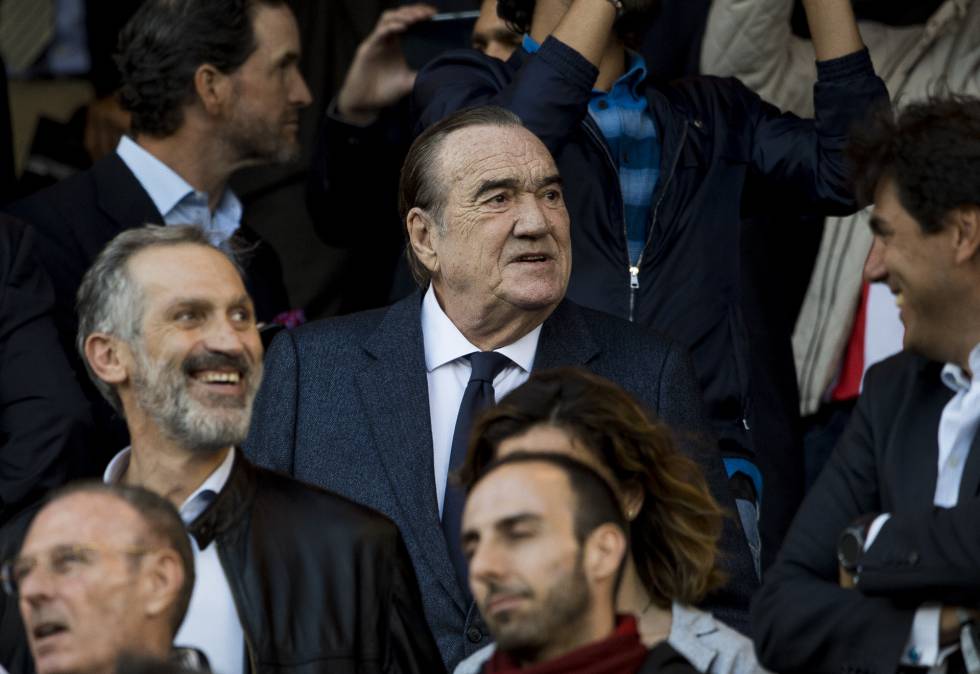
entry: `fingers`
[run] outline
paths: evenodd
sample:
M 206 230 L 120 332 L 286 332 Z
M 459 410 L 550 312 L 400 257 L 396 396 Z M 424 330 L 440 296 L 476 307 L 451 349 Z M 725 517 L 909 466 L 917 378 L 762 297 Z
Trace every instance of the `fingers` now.
M 382 13 L 370 39 L 380 40 L 392 35 L 403 33 L 412 25 L 429 19 L 436 14 L 436 7 L 424 4 L 412 4 L 389 10 Z

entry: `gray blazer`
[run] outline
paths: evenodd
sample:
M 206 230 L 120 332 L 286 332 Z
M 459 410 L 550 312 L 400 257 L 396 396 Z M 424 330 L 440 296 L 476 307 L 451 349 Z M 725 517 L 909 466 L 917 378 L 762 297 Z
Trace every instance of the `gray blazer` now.
M 386 514 L 400 527 L 416 569 L 428 622 L 448 668 L 491 641 L 487 629 L 456 578 L 440 525 L 433 474 L 432 440 L 420 316 L 422 295 L 418 292 L 387 308 L 315 322 L 278 335 L 266 355 L 264 380 L 255 404 L 251 432 L 244 451 L 257 463 L 336 492 Z M 534 369 L 567 365 L 582 366 L 623 386 L 673 427 L 693 432 L 703 428 L 702 405 L 690 359 L 678 345 L 626 322 L 564 301 L 543 324 Z M 749 598 L 756 585 L 751 557 L 737 524 L 731 519 L 725 533 L 726 569 L 733 581 L 711 601 L 711 605 L 744 625 Z M 688 442 L 684 448 L 700 463 L 716 497 L 725 507 L 735 510 L 720 457 L 712 444 Z

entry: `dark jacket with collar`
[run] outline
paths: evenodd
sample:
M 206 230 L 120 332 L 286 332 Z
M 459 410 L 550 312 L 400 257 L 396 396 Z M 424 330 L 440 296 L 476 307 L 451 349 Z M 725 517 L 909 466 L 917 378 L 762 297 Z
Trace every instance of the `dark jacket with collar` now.
M 256 401 L 251 431 L 245 449 L 258 463 L 344 495 L 388 515 L 398 525 L 406 541 L 420 584 L 427 618 L 449 668 L 490 641 L 488 630 L 456 578 L 440 525 L 434 477 L 429 399 L 421 324 L 421 294 L 417 292 L 390 307 L 312 323 L 279 334 L 266 356 L 264 381 Z M 684 350 L 666 338 L 610 316 L 582 308 L 564 300 L 542 326 L 534 364 L 536 370 L 568 365 L 586 368 L 619 384 L 674 428 L 694 433 L 704 428 L 702 405 L 689 358 Z M 746 628 L 746 605 L 757 584 L 745 538 L 731 518 L 722 535 L 723 567 L 730 575 L 730 583 L 707 603 L 724 621 Z M 734 510 L 720 458 L 713 447 L 690 442 L 682 445 L 702 467 L 715 497 L 730 511 Z
M 600 131 L 586 111 L 598 71 L 585 58 L 558 40 L 549 37 L 534 56 L 519 48 L 506 64 L 471 50 L 454 52 L 435 60 L 419 73 L 413 95 L 417 132 L 465 106 L 498 104 L 516 113 L 550 150 L 566 183 L 565 197 L 571 218 L 574 267 L 567 296 L 581 305 L 632 320 L 662 332 L 689 348 L 705 397 L 709 419 L 721 436 L 750 452 L 754 444 L 744 427 L 770 423 L 769 417 L 785 410 L 753 411 L 752 355 L 744 321 L 740 245 L 743 218 L 792 207 L 793 212 L 846 213 L 856 209 L 842 153 L 850 129 L 877 105 L 887 103 L 887 92 L 865 51 L 818 65 L 819 77 L 814 94 L 816 120 L 804 120 L 778 111 L 733 78 L 700 77 L 669 83 L 651 80 L 644 88 L 663 145 L 661 174 L 654 196 L 647 242 L 635 274 L 631 274 L 617 166 Z M 786 502 L 778 503 L 776 481 L 766 487 L 773 507 L 769 517 L 790 520 L 802 482 L 802 462 L 779 478 L 791 484 Z M 778 453 L 800 451 L 770 438 L 758 449 Z
M 342 497 L 251 464 L 241 453 L 237 455 L 228 481 L 213 504 L 188 527 L 202 549 L 215 541 L 245 635 L 247 658 L 252 674 L 439 673 L 443 665 L 422 611 L 422 601 L 410 559 L 396 526 L 384 516 Z
M 779 557 L 753 603 L 753 626 L 757 651 L 764 666 L 779 672 L 886 674 L 895 671 L 911 631 L 915 608 L 925 601 L 980 608 L 980 432 L 974 436 L 962 477 L 957 506 L 947 509 L 933 506 L 938 472 L 938 428 L 943 409 L 954 394 L 940 380 L 941 365 L 906 351 L 870 368 L 851 420 L 825 469 L 805 499 Z M 889 512 L 891 516 L 860 561 L 856 590 L 838 587 L 837 539 L 844 528 L 863 515 Z
M 124 421 L 116 415 L 91 383 L 75 348 L 77 321 L 75 310 L 76 296 L 82 277 L 108 242 L 124 230 L 149 224 L 163 224 L 163 218 L 137 178 L 114 151 L 94 164 L 92 168 L 12 204 L 5 209 L 31 225 L 35 231 L 35 255 L 51 279 L 54 292 L 53 316 L 60 340 L 91 404 L 98 437 L 93 443 L 100 455 L 93 457 L 89 472 L 97 476 L 111 457 L 129 443 Z M 248 229 L 239 229 L 238 236 L 254 247 L 254 253 L 246 265 L 248 290 L 255 303 L 257 319 L 268 322 L 277 314 L 289 308 L 278 257 L 271 247 Z
M 286 476 L 253 465 L 239 451 L 227 482 L 216 499 L 188 528 L 202 549 L 215 541 L 246 640 L 246 659 L 250 674 L 435 674 L 443 671 L 439 652 L 426 623 L 415 574 L 400 534 L 392 522 L 380 514 L 330 492 L 298 482 Z M 16 602 L 4 596 L 0 608 L 0 662 L 19 674 L 34 672 Z M 37 509 L 35 505 L 0 530 L 0 549 L 8 558 L 16 553 Z

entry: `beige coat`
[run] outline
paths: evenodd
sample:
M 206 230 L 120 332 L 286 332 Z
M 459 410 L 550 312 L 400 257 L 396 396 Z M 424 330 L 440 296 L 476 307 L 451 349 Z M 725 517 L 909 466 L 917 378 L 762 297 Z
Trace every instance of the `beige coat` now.
M 705 74 L 735 76 L 767 100 L 804 117 L 813 117 L 812 88 L 816 75 L 812 44 L 793 35 L 789 24 L 794 0 L 714 0 L 709 16 L 702 51 L 701 67 Z M 845 218 L 828 218 L 814 271 L 795 330 L 793 342 L 803 415 L 815 412 L 837 374 L 850 333 L 860 293 L 862 268 L 872 241 L 868 225 L 868 210 Z M 980 96 L 980 0 L 947 0 L 924 26 L 892 27 L 872 22 L 861 22 L 860 30 L 879 74 L 885 82 L 893 101 L 898 107 L 934 93 L 950 92 Z

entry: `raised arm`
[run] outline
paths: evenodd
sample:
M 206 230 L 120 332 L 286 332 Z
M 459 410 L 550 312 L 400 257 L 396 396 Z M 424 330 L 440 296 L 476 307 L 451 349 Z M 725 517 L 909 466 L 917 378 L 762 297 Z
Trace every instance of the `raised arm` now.
M 499 105 L 516 113 L 530 130 L 540 137 L 552 152 L 556 151 L 586 114 L 589 96 L 598 76 L 598 67 L 611 37 L 616 14 L 614 7 L 608 0 L 572 0 L 566 11 L 561 0 L 540 0 L 531 35 L 543 44 L 536 54 L 529 56 L 521 50 L 506 64 L 473 52 L 452 52 L 435 60 L 419 73 L 412 99 L 416 133 L 453 112 L 470 106 L 488 104 Z M 517 71 L 512 70 L 515 63 L 519 64 Z

